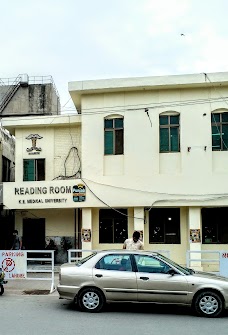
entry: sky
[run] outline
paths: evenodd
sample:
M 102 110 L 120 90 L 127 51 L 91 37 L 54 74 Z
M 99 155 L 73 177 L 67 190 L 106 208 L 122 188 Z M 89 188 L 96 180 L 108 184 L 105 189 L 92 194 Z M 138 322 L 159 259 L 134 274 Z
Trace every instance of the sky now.
M 76 0 L 13 0 L 5 1 L 1 0 L 0 39 L 1 43 L 0 56 L 0 78 L 15 77 L 19 74 L 26 73 L 30 76 L 42 76 L 51 75 L 59 92 L 62 109 L 62 113 L 71 113 L 74 109 L 68 91 L 68 81 L 76 81 L 100 79 L 185 74 L 208 72 L 226 72 L 228 60 L 228 26 L 227 22 L 228 0 Z

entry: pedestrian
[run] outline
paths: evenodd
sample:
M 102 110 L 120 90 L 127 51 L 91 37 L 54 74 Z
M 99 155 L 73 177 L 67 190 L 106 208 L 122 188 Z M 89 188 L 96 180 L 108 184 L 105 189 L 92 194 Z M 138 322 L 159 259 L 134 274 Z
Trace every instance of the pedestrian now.
M 13 238 L 13 243 L 11 249 L 12 250 L 21 250 L 22 248 L 22 241 L 20 237 L 18 236 L 18 232 L 19 231 L 15 230 L 13 232 L 14 240 Z
M 144 246 L 142 241 L 140 239 L 140 232 L 136 231 L 134 231 L 132 238 L 128 239 L 125 240 L 123 245 L 123 249 L 132 250 L 144 250 Z

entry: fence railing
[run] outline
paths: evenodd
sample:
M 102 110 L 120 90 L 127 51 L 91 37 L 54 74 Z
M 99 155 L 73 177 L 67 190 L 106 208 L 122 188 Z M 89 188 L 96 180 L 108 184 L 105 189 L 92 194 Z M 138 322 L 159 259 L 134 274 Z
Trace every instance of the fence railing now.
M 52 76 L 51 75 L 47 76 L 29 76 L 26 74 L 19 74 L 17 78 L 21 78 L 19 79 L 23 82 L 24 78 L 28 83 L 29 84 L 52 84 L 57 96 L 59 97 L 59 94 L 55 84 Z M 16 77 L 13 77 L 9 78 L 0 78 L 0 85 L 3 86 L 3 85 L 10 86 L 14 84 Z
M 213 271 L 213 268 L 211 269 L 212 271 L 209 270 L 208 272 L 211 272 L 215 273 L 216 274 L 220 274 L 220 251 L 194 251 L 188 250 L 186 254 L 186 263 L 187 267 L 191 267 L 195 265 L 194 264 L 198 263 L 199 265 L 203 267 L 207 264 L 211 266 L 212 266 L 217 269 L 217 271 Z M 197 254 L 200 256 L 198 257 L 194 257 L 193 259 L 192 255 L 196 255 Z M 214 255 L 211 257 L 207 257 L 207 255 Z M 215 257 L 213 256 L 216 255 Z
M 88 249 L 90 250 L 80 249 L 69 249 L 68 252 L 68 262 L 71 263 L 77 261 L 78 261 L 84 257 L 86 252 L 86 254 L 92 254 L 93 252 L 97 252 L 100 250 L 94 250 Z M 73 255 L 74 253 L 74 257 Z
M 26 253 L 26 279 L 33 280 L 51 280 L 51 286 L 50 293 L 51 293 L 55 290 L 54 273 L 54 250 L 28 250 L 30 251 L 25 251 Z M 37 262 L 48 262 L 52 263 L 49 265 L 51 265 L 50 269 L 41 269 L 38 267 L 34 267 L 33 269 L 29 269 L 28 266 L 28 261 Z M 43 273 L 51 274 L 51 277 L 46 277 L 40 276 L 42 277 L 37 276 L 33 277 L 28 277 L 29 272 L 30 273 L 36 274 Z M 41 257 L 28 257 L 28 254 L 41 254 Z M 43 257 L 42 258 L 43 254 L 50 254 L 50 257 Z
M 1 267 L 5 273 L 5 279 L 8 280 L 18 280 L 16 279 L 29 280 L 50 281 L 51 283 L 50 294 L 55 290 L 54 263 L 54 250 L 0 250 L 0 261 Z M 49 263 L 46 265 L 42 267 L 42 263 Z
M 84 257 L 84 256 L 88 254 L 88 255 L 94 252 L 102 251 L 100 250 L 94 250 L 74 249 L 69 249 L 68 252 L 68 262 L 71 263 L 77 261 L 78 261 Z M 169 258 L 170 258 L 170 251 L 168 250 L 159 250 L 155 251 L 157 252 Z M 119 251 L 117 250 L 116 250 L 117 252 Z M 121 248 L 120 250 L 122 250 Z

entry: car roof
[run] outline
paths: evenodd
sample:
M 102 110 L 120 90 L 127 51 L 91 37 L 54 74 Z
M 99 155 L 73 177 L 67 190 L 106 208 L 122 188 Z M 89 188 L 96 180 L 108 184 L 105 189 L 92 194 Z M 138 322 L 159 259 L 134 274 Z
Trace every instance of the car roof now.
M 110 250 L 100 250 L 95 252 L 99 253 L 110 254 L 114 253 L 125 254 L 125 253 L 132 254 L 138 254 L 155 255 L 159 255 L 159 253 L 157 252 L 152 251 L 136 250 L 119 249 L 112 249 Z

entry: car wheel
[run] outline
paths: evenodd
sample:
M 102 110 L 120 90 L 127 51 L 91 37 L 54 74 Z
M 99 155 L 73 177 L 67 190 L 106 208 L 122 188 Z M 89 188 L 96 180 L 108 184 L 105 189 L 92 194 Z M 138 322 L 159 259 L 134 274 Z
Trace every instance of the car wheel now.
M 201 293 L 196 297 L 194 305 L 196 313 L 201 316 L 210 317 L 218 317 L 223 311 L 223 303 L 221 297 L 216 293 L 212 291 L 206 291 Z
M 103 294 L 98 289 L 94 288 L 87 288 L 83 290 L 82 291 L 79 295 L 78 300 L 78 304 L 81 310 L 89 312 L 98 312 L 103 308 L 105 301 Z
M 4 289 L 3 285 L 0 285 L 0 295 L 3 295 L 4 291 Z

